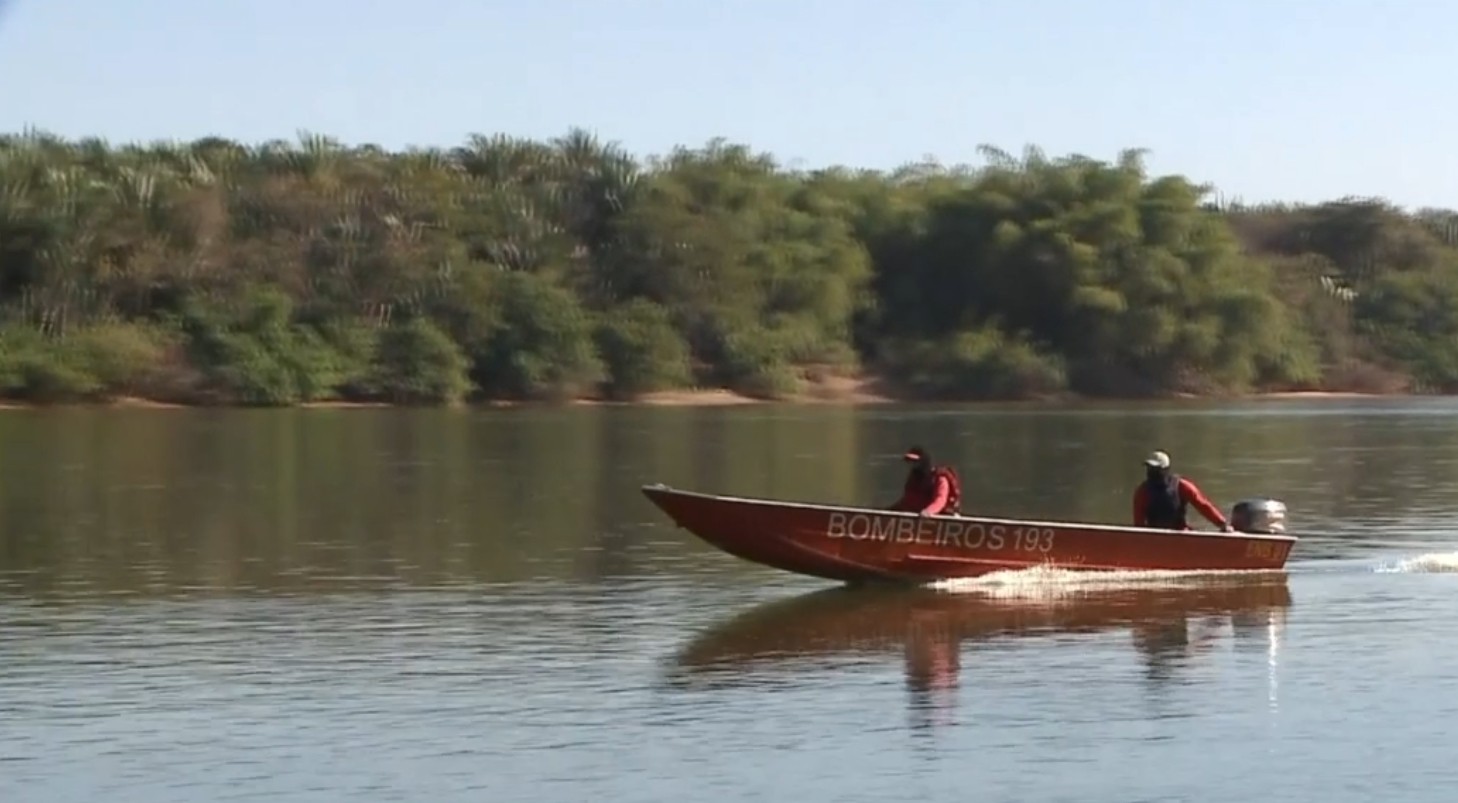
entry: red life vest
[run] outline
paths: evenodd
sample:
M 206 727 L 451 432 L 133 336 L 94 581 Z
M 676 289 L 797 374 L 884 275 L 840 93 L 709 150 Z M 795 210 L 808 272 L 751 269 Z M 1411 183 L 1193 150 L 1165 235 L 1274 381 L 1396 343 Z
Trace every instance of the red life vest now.
M 904 498 L 915 500 L 915 508 L 919 510 L 930 504 L 936 498 L 936 480 L 943 477 L 948 483 L 948 498 L 945 506 L 938 515 L 960 514 L 960 483 L 956 470 L 948 466 L 936 466 L 926 477 L 925 481 L 918 483 L 914 475 L 908 477 L 904 487 Z

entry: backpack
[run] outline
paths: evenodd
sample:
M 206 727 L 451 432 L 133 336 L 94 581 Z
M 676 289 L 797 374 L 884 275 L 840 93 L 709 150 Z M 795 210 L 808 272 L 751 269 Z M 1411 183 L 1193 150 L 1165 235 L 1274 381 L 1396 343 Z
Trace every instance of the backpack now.
M 1149 494 L 1146 515 L 1149 526 L 1166 529 L 1178 530 L 1187 528 L 1187 504 L 1180 494 L 1181 477 L 1171 472 L 1163 483 L 1156 484 L 1146 480 L 1146 486 Z

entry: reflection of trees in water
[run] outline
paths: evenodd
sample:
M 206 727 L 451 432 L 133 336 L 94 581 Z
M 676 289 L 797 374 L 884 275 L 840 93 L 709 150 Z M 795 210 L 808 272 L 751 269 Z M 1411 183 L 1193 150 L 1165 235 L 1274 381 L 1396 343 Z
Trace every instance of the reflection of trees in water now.
M 756 607 L 698 635 L 675 656 L 668 673 L 669 683 L 680 686 L 761 685 L 770 676 L 815 684 L 835 661 L 872 655 L 899 656 L 903 668 L 911 720 L 917 728 L 952 722 L 963 668 L 963 651 L 971 644 L 1009 638 L 1046 638 L 1062 634 L 1128 630 L 1148 678 L 1158 684 L 1173 682 L 1189 661 L 1226 637 L 1266 641 L 1266 623 L 1273 612 L 1285 611 L 1292 603 L 1284 574 L 1255 577 L 1207 579 L 1174 585 L 1067 589 L 1047 588 L 1044 594 L 1018 599 L 1001 599 L 977 593 L 944 593 L 923 589 L 892 590 L 836 588 Z
M 880 504 L 896 496 L 905 468 L 894 457 L 915 440 L 962 470 L 969 510 L 1036 517 L 1125 521 L 1141 455 L 1160 445 L 1226 509 L 1240 496 L 1268 493 L 1288 501 L 1295 530 L 1342 522 L 1392 527 L 1414 510 L 1443 508 L 1458 465 L 1458 433 L 1439 416 L 1190 414 L 1195 406 L 1129 405 L 1123 410 L 984 407 L 914 413 L 873 407 L 596 408 L 459 411 L 376 410 L 198 411 L 74 410 L 6 413 L 0 426 L 0 570 L 29 573 L 17 580 L 32 589 L 64 584 L 148 594 L 171 588 L 307 588 L 320 577 L 389 577 L 403 582 L 509 581 L 546 576 L 576 580 L 679 571 L 683 561 L 708 562 L 725 573 L 759 578 L 764 570 L 715 552 L 667 522 L 637 491 L 646 482 L 782 498 Z M 1342 549 L 1340 540 L 1299 544 L 1302 559 Z M 1282 403 L 1259 403 L 1248 409 L 1281 409 Z
M 1174 456 L 1177 469 L 1196 480 L 1224 511 L 1248 496 L 1275 496 L 1289 504 L 1293 532 L 1319 534 L 1297 547 L 1297 560 L 1350 556 L 1362 548 L 1340 537 L 1319 537 L 1320 533 L 1372 532 L 1373 549 L 1383 540 L 1421 540 L 1427 531 L 1458 525 L 1445 489 L 1458 479 L 1458 429 L 1438 425 L 1444 418 L 1421 413 L 1422 402 L 1388 401 L 1351 403 L 1348 413 L 1333 413 L 1334 405 L 1308 405 L 1308 412 L 1276 415 L 1272 411 L 1304 409 L 1295 403 L 1264 401 L 1222 408 L 1207 404 L 1092 406 L 1080 411 L 980 408 L 942 423 L 943 434 L 933 453 L 958 464 L 966 486 L 964 510 L 1021 517 L 1128 522 L 1131 491 L 1141 478 L 1140 458 L 1151 448 L 1167 448 Z M 862 480 L 861 497 L 876 498 L 900 480 L 901 466 L 889 461 L 871 466 Z M 902 430 L 889 422 L 866 419 L 864 441 L 873 451 L 890 452 L 906 440 Z M 1412 414 L 1376 414 L 1383 407 L 1415 409 Z M 1426 510 L 1441 515 L 1418 518 Z
M 1165 448 L 1173 454 L 1177 469 L 1196 479 L 1224 510 L 1245 496 L 1272 495 L 1288 501 L 1295 525 L 1383 514 L 1396 515 L 1434 499 L 1458 477 L 1458 431 L 1435 426 L 1438 416 L 1360 414 L 1366 405 L 1354 405 L 1351 415 L 1321 413 L 1282 415 L 1221 414 L 1219 407 L 1204 415 L 1158 405 L 1128 405 L 1126 409 L 1093 408 L 1087 412 L 978 410 L 954 419 L 933 442 L 933 453 L 961 467 L 973 510 L 1016 516 L 1128 521 L 1132 487 L 1141 480 L 1140 459 L 1152 448 Z M 898 449 L 907 438 L 899 427 L 867 418 L 862 425 L 873 431 L 862 440 L 882 452 Z M 885 462 L 864 477 L 861 496 L 874 496 L 899 480 L 901 466 Z M 1291 409 L 1285 402 L 1256 402 L 1245 407 L 1253 411 Z

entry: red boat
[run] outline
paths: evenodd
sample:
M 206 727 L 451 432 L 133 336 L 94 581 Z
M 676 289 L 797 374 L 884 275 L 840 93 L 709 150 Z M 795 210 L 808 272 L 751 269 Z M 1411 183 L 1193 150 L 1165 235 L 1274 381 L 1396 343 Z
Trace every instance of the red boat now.
M 1170 570 L 1179 571 L 1274 571 L 1283 569 L 1297 538 L 1284 534 L 1284 505 L 1274 500 L 1248 500 L 1236 505 L 1231 520 L 1238 533 L 1167 530 L 1097 524 L 957 516 L 919 516 L 915 513 L 725 496 L 678 490 L 659 484 L 644 486 L 641 491 L 675 523 L 721 550 L 745 560 L 787 571 L 842 582 L 876 581 L 925 582 L 1041 566 L 1080 571 Z

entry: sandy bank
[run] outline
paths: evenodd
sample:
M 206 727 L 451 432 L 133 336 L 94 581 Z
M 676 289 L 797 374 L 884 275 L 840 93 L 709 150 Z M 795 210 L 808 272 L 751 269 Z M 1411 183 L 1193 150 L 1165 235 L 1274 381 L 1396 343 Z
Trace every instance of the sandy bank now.
M 1249 398 L 1278 400 L 1283 399 L 1341 399 L 1402 398 L 1409 397 L 1413 394 L 1391 393 L 1393 394 L 1337 391 L 1289 391 L 1255 394 Z
M 654 406 L 724 406 L 771 403 L 806 404 L 882 404 L 900 401 L 881 390 L 882 381 L 874 377 L 835 377 L 806 383 L 800 392 L 788 398 L 776 400 L 763 400 L 720 388 L 669 391 L 647 394 L 635 400 L 620 404 Z M 611 402 L 588 401 L 584 404 L 606 404 Z
M 872 405 L 896 403 L 914 404 L 925 400 L 912 397 L 901 397 L 886 390 L 886 382 L 874 376 L 834 377 L 805 382 L 799 392 L 789 397 L 775 400 L 760 399 L 722 388 L 705 388 L 668 391 L 647 394 L 630 401 L 612 401 L 600 399 L 578 399 L 566 403 L 581 406 L 714 407 L 774 404 Z M 1227 401 L 1372 399 L 1381 398 L 1416 398 L 1417 394 L 1344 391 L 1282 391 L 1208 398 Z M 55 407 L 78 407 L 136 409 L 188 409 L 199 406 L 158 401 L 137 397 L 122 397 L 110 401 L 87 404 L 46 404 L 0 399 L 0 410 L 25 410 Z M 376 409 L 397 406 L 383 402 L 322 401 L 297 404 L 291 407 L 309 409 Z M 510 408 L 528 406 L 549 406 L 545 404 L 488 400 L 462 406 L 482 408 Z M 1207 397 L 1183 393 L 1170 395 L 1169 399 L 1199 400 Z M 1118 402 L 1117 397 L 1085 401 Z

